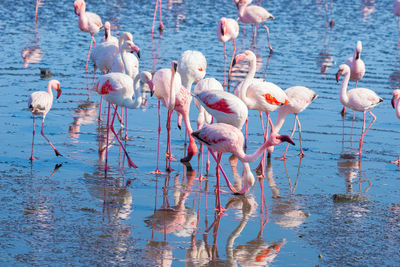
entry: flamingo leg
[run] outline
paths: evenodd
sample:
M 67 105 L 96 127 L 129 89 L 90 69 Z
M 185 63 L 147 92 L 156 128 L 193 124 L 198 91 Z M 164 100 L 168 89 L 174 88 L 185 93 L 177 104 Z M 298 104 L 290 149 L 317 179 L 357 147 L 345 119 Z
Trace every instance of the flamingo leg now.
M 246 119 L 245 134 L 244 148 L 247 148 L 247 136 L 248 122 L 248 116 Z
M 360 144 L 359 155 L 361 159 L 361 154 L 362 150 L 363 140 L 365 135 L 369 129 L 375 121 L 376 120 L 376 116 L 370 111 L 369 110 L 370 115 L 374 118 L 373 119 L 365 131 L 363 131 L 363 132 L 360 139 Z M 365 127 L 365 111 L 364 113 L 363 130 Z
M 210 153 L 209 148 L 207 154 L 206 169 L 206 174 L 208 177 L 210 165 L 210 161 L 209 157 Z
M 228 187 L 232 192 L 236 194 L 237 193 L 239 192 L 232 186 L 232 185 L 226 175 L 226 174 L 223 169 L 221 165 L 219 165 L 219 170 L 220 168 L 222 175 L 223 173 L 224 178 L 226 181 Z M 217 158 L 214 153 L 212 149 L 210 148 L 209 147 L 209 151 L 212 156 L 217 163 Z
M 33 156 L 34 143 L 35 129 L 35 117 L 33 114 L 33 130 L 32 134 L 33 132 L 32 139 L 32 146 L 31 155 L 29 159 L 31 162 L 36 159 Z
M 156 3 L 154 11 L 153 21 L 152 30 L 152 35 L 154 32 L 154 27 L 156 15 L 158 5 L 158 1 L 160 0 L 156 0 Z
M 203 144 L 200 144 L 200 152 L 198 158 L 199 156 L 200 164 L 200 174 L 198 178 L 201 182 L 202 181 L 207 179 L 202 175 L 203 161 Z
M 106 147 L 105 164 L 105 170 L 109 169 L 108 168 L 108 155 L 109 139 L 109 134 L 110 126 L 109 128 L 110 122 L 111 103 L 109 101 L 108 106 L 107 120 L 106 131 L 107 129 L 106 138 Z
M 296 129 L 296 125 L 297 121 L 295 118 L 294 123 L 290 137 L 291 136 L 292 138 Z M 282 160 L 286 160 L 286 154 L 288 150 L 288 147 L 290 146 L 287 145 L 283 156 L 279 159 Z
M 224 208 L 223 209 L 221 205 L 220 192 L 221 194 L 220 185 L 220 174 L 219 176 L 220 162 L 222 157 L 222 153 L 220 152 L 217 157 L 216 175 L 216 207 L 217 205 L 216 210 L 219 214 L 220 215 L 224 214 L 225 209 Z
M 156 170 L 151 173 L 156 174 L 162 174 L 162 173 L 159 169 L 159 165 L 158 167 L 159 161 L 159 147 L 160 141 L 161 125 L 161 121 L 160 116 L 161 118 L 160 109 L 160 100 L 158 100 L 158 135 L 157 152 L 157 161 Z
M 124 123 L 125 129 L 125 138 L 124 136 L 123 140 L 132 140 L 129 136 L 128 138 L 127 131 L 127 127 L 128 129 L 127 122 L 128 122 L 127 117 L 127 109 L 125 106 L 125 125 Z
M 159 0 L 160 5 L 159 8 L 160 18 L 160 22 L 159 31 L 162 32 L 165 28 L 162 21 L 162 10 L 161 6 L 162 0 Z
M 171 150 L 171 137 L 170 133 L 171 127 L 170 125 L 171 119 L 173 112 L 172 110 L 169 110 L 168 113 L 167 126 L 166 124 L 167 132 L 167 150 L 168 162 L 168 166 L 166 169 L 167 172 L 171 172 L 175 170 L 171 168 L 172 155 Z
M 113 118 L 111 122 L 110 128 L 114 135 L 117 139 L 124 152 L 126 156 L 128 161 L 128 165 L 129 167 L 138 168 L 133 162 L 130 158 L 127 152 L 125 147 L 122 143 L 120 139 L 115 131 L 113 124 L 114 124 L 115 119 L 117 111 L 118 105 L 116 105 L 114 109 L 114 113 Z
M 37 23 L 38 9 L 40 4 L 40 0 L 36 0 L 35 15 L 35 25 Z
M 46 140 L 53 149 L 57 157 L 58 156 L 62 156 L 62 154 L 57 151 L 57 150 L 47 137 L 44 135 L 44 131 L 43 130 L 45 117 L 44 115 L 42 119 L 41 134 Z
M 93 35 L 91 35 L 91 42 L 89 47 L 89 51 L 88 52 L 86 64 L 85 66 L 85 70 L 87 71 L 88 61 L 89 61 L 90 53 L 92 46 L 92 44 L 95 44 L 95 40 Z
M 295 120 L 297 121 L 299 132 L 299 136 L 300 148 L 300 152 L 299 154 L 300 158 L 303 158 L 305 155 L 302 148 L 301 130 L 301 126 L 300 121 L 297 114 L 295 114 Z
M 226 45 L 224 41 L 224 81 L 223 86 L 227 86 L 228 85 L 226 81 L 226 64 L 227 58 L 226 49 Z
M 231 79 L 231 75 L 232 65 L 234 58 L 236 50 L 237 49 L 235 39 L 232 40 L 234 47 L 233 52 L 231 60 L 229 69 L 228 74 L 228 92 L 230 91 L 229 88 L 229 84 Z
M 270 53 L 274 52 L 273 51 L 272 47 L 270 43 L 269 33 L 269 29 L 268 26 L 267 26 L 263 24 L 263 25 L 266 29 L 267 30 L 267 34 L 268 46 L 270 50 Z
M 262 173 L 258 176 L 261 177 L 265 177 L 264 169 L 265 163 L 265 154 L 266 152 L 264 150 L 262 158 L 258 166 L 255 170 L 258 173 Z M 266 130 L 264 130 L 263 117 L 261 110 L 260 112 L 259 110 L 260 114 L 260 120 L 261 122 L 264 139 L 264 143 L 267 139 L 268 131 L 268 125 L 269 121 L 267 120 Z M 267 118 L 269 117 L 268 113 L 265 114 L 267 114 Z

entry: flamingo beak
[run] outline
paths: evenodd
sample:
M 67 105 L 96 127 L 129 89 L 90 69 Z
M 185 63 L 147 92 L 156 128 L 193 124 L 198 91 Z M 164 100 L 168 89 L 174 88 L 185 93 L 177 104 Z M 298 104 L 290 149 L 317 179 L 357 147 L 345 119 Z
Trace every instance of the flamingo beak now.
M 224 37 L 224 24 L 222 21 L 220 29 L 222 37 L 223 35 Z
M 78 8 L 74 6 L 74 13 L 79 16 L 80 16 L 80 13 L 78 9 L 76 9 Z
M 287 135 L 279 135 L 281 136 L 277 137 L 279 139 L 283 142 L 287 142 L 293 145 L 295 145 L 295 144 L 291 137 Z
M 236 58 L 234 58 L 232 62 L 231 67 L 234 67 L 237 62 L 236 63 Z
M 340 69 L 336 74 L 336 81 L 339 82 L 340 77 L 341 73 Z
M 151 97 L 153 96 L 154 92 L 154 85 L 152 81 L 150 80 L 147 82 L 150 89 L 150 93 Z
M 396 96 L 393 96 L 391 100 L 392 107 L 395 108 L 395 106 Z
M 131 53 L 135 52 L 137 55 L 140 60 L 140 48 L 138 46 L 134 45 L 131 47 Z
M 56 96 L 57 100 L 61 95 L 62 91 L 60 87 L 58 87 L 57 90 L 57 98 Z
M 360 57 L 360 52 L 357 52 L 356 55 L 356 59 L 357 61 Z
M 175 61 L 173 61 L 172 64 L 173 64 L 173 68 L 175 72 L 177 71 L 178 63 Z

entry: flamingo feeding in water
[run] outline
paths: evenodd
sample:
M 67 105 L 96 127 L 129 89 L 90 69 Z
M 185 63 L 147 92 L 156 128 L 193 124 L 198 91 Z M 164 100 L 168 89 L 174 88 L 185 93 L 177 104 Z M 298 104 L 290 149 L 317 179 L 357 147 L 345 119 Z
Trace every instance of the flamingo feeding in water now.
M 161 173 L 158 167 L 160 133 L 161 129 L 160 122 L 160 101 L 168 109 L 167 122 L 166 129 L 167 127 L 167 151 L 166 155 L 168 158 L 168 165 L 166 169 L 168 172 L 172 172 L 171 163 L 172 157 L 170 139 L 170 123 L 172 114 L 174 110 L 183 117 L 186 129 L 189 134 L 189 144 L 186 157 L 181 159 L 181 162 L 188 162 L 197 152 L 197 147 L 193 138 L 190 134 L 192 133 L 189 116 L 190 105 L 192 98 L 191 93 L 182 86 L 180 74 L 176 72 L 177 62 L 173 61 L 170 69 L 165 68 L 159 70 L 153 75 L 154 93 L 158 99 L 158 117 L 159 115 L 158 134 L 157 159 L 157 165 L 156 170 L 152 173 Z
M 361 158 L 362 147 L 363 143 L 363 139 L 366 133 L 372 125 L 376 119 L 376 116 L 370 111 L 384 100 L 375 93 L 375 92 L 369 89 L 365 88 L 357 88 L 347 91 L 348 83 L 350 79 L 351 71 L 349 66 L 345 64 L 341 64 L 335 78 L 338 82 L 341 75 L 344 75 L 340 91 L 340 100 L 342 104 L 346 107 L 351 109 L 355 111 L 363 112 L 363 123 L 362 134 L 360 140 L 359 155 Z M 367 128 L 365 130 L 365 118 L 366 112 L 369 112 L 373 119 Z
M 248 5 L 251 3 L 247 0 L 240 0 L 237 2 L 238 14 L 239 18 L 242 23 L 247 24 L 254 24 L 255 26 L 253 40 L 255 40 L 257 32 L 257 29 L 258 25 L 262 24 L 265 28 L 267 30 L 267 34 L 268 46 L 270 50 L 270 52 L 274 52 L 270 44 L 269 34 L 269 30 L 268 26 L 265 25 L 264 22 L 269 19 L 275 19 L 273 15 L 270 13 L 264 8 L 260 6 L 254 5 Z
M 284 90 L 289 99 L 290 104 L 279 107 L 278 112 L 277 121 L 275 125 L 274 131 L 279 132 L 279 131 L 283 125 L 287 115 L 293 113 L 295 117 L 293 128 L 290 136 L 292 137 L 296 129 L 296 124 L 298 124 L 299 133 L 300 151 L 299 157 L 304 157 L 304 153 L 302 148 L 301 133 L 301 126 L 298 114 L 306 109 L 318 96 L 314 91 L 306 87 L 302 86 L 294 86 Z M 283 156 L 282 155 L 281 160 L 285 160 L 287 151 L 289 146 L 287 146 Z M 269 156 L 273 151 L 274 147 L 270 147 L 268 150 Z
M 249 155 L 246 154 L 243 149 L 244 137 L 241 131 L 237 128 L 231 125 L 223 123 L 216 123 L 209 125 L 205 125 L 203 128 L 192 133 L 192 136 L 209 147 L 209 148 L 218 153 L 216 170 L 217 184 L 217 207 L 219 212 L 223 212 L 220 201 L 219 169 L 222 153 L 228 152 L 231 153 L 239 159 L 242 163 L 246 174 L 243 176 L 247 178 L 244 182 L 244 187 L 240 193 L 246 193 L 254 182 L 254 177 L 253 177 L 248 163 L 256 160 L 267 147 L 277 145 L 283 142 L 288 142 L 294 145 L 294 143 L 290 137 L 286 135 L 280 135 L 276 132 L 272 132 L 268 140 L 263 143 L 253 154 Z
M 75 14 L 79 16 L 78 23 L 80 30 L 86 32 L 90 33 L 91 37 L 91 42 L 90 44 L 85 67 L 86 71 L 89 59 L 92 43 L 95 48 L 96 41 L 93 34 L 97 34 L 99 31 L 103 26 L 100 16 L 94 13 L 90 12 L 86 12 L 86 4 L 84 0 L 76 0 L 74 3 Z
M 234 65 L 240 61 L 248 61 L 250 65 L 249 67 L 249 71 L 245 79 L 236 87 L 235 92 L 246 105 L 248 109 L 258 110 L 260 113 L 260 118 L 262 126 L 262 130 L 264 135 L 264 141 L 268 139 L 268 127 L 270 124 L 272 130 L 273 124 L 270 118 L 269 114 L 274 111 L 279 107 L 290 103 L 289 99 L 285 92 L 278 86 L 273 83 L 260 79 L 256 79 L 254 78 L 256 70 L 256 56 L 252 51 L 248 50 L 243 53 L 236 56 L 232 64 Z M 257 171 L 261 172 L 261 176 L 265 178 L 264 169 L 265 161 L 263 157 L 257 169 Z M 264 128 L 262 116 L 263 111 L 267 117 L 267 124 L 265 132 Z M 247 122 L 246 120 L 245 145 L 247 140 Z
M 354 50 L 353 56 L 348 58 L 345 63 L 346 64 L 350 67 L 351 72 L 350 79 L 352 81 L 356 81 L 356 83 L 355 87 L 357 88 L 357 87 L 359 80 L 361 80 L 365 73 L 365 66 L 364 62 L 361 58 L 362 47 L 362 43 L 361 41 L 357 41 L 356 46 Z M 340 114 L 344 115 L 346 112 L 346 110 L 344 106 Z M 353 120 L 354 118 L 354 113 L 353 115 Z
M 391 102 L 392 106 L 395 110 L 397 118 L 399 118 L 400 120 L 400 90 L 398 89 L 393 91 L 393 96 Z M 397 160 L 391 162 L 397 165 L 400 165 L 400 155 Z
M 226 59 L 227 61 L 226 47 L 225 43 L 231 40 L 233 43 L 234 47 L 231 61 L 228 73 L 228 82 L 230 79 L 230 75 L 232 67 L 232 61 L 233 61 L 236 50 L 236 45 L 235 40 L 237 37 L 239 33 L 239 26 L 236 20 L 230 18 L 222 17 L 219 22 L 218 25 L 217 30 L 218 40 L 224 43 L 224 84 L 222 85 L 226 86 L 227 85 L 226 80 Z
M 52 106 L 53 102 L 53 96 L 52 89 L 57 90 L 57 99 L 59 98 L 62 92 L 60 86 L 60 82 L 56 80 L 52 80 L 48 82 L 47 92 L 43 91 L 36 92 L 32 93 L 28 101 L 28 105 L 29 109 L 32 113 L 33 117 L 33 129 L 32 146 L 32 150 L 30 158 L 30 161 L 36 160 L 33 156 L 34 139 L 35 133 L 35 115 L 41 115 L 42 117 L 41 135 L 42 135 L 53 149 L 54 149 L 56 156 L 62 156 L 50 141 L 45 135 L 43 131 L 45 117 L 50 110 Z

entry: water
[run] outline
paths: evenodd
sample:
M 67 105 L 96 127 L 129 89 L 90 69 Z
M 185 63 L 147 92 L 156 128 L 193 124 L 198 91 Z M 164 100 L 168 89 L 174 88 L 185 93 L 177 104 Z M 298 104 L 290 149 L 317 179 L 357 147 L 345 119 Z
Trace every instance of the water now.
M 304 85 L 318 92 L 319 98 L 300 114 L 305 158 L 298 159 L 298 145 L 290 148 L 286 162 L 279 161 L 285 146 L 277 147 L 266 170 L 267 178 L 258 180 L 246 198 L 222 193 L 222 205 L 228 208 L 224 217 L 214 217 L 215 166 L 212 161 L 209 181 L 199 182 L 197 156 L 192 161 L 193 172 L 178 162 L 173 162 L 174 171 L 169 175 L 154 175 L 157 137 L 157 100 L 151 97 L 145 109 L 129 111 L 128 134 L 134 141 L 127 141 L 127 149 L 139 169 L 125 168 L 126 164 L 115 140 L 110 148 L 109 157 L 111 168 L 106 178 L 102 169 L 105 124 L 96 122 L 98 95 L 87 90 L 87 76 L 84 69 L 90 35 L 79 30 L 71 1 L 45 1 L 39 12 L 37 31 L 34 25 L 34 1 L 26 2 L 3 1 L 1 7 L 3 18 L 0 22 L 2 33 L 0 119 L 2 126 L 0 159 L 2 211 L 0 215 L 0 260 L 2 265 L 53 265 L 58 263 L 76 265 L 205 265 L 209 264 L 240 265 L 310 266 L 315 265 L 397 265 L 400 261 L 398 249 L 400 220 L 400 171 L 390 161 L 397 158 L 400 139 L 399 123 L 390 104 L 392 90 L 400 87 L 399 76 L 400 52 L 397 46 L 398 31 L 391 1 L 336 1 L 328 15 L 336 21 L 333 29 L 326 28 L 324 4 L 319 1 L 273 1 L 262 3 L 277 19 L 268 23 L 274 54 L 269 58 L 265 30 L 260 28 L 253 51 L 258 55 L 259 65 L 257 75 L 286 88 L 295 85 Z M 135 43 L 141 48 L 140 70 L 153 70 L 167 66 L 184 51 L 190 49 L 202 51 L 208 61 L 207 76 L 223 81 L 223 46 L 216 38 L 216 25 L 221 16 L 236 18 L 236 9 L 232 1 L 221 1 L 185 1 L 169 4 L 163 2 L 163 21 L 166 29 L 162 36 L 151 36 L 154 1 L 87 1 L 87 8 L 118 27 L 114 32 L 132 31 Z M 342 121 L 338 96 L 340 84 L 336 83 L 334 75 L 339 65 L 352 55 L 357 39 L 363 42 L 362 57 L 368 69 L 358 86 L 374 89 L 385 101 L 374 110 L 377 120 L 365 137 L 361 162 L 356 155 L 363 114 L 357 114 L 353 124 L 350 113 Z M 63 94 L 54 104 L 45 121 L 45 133 L 65 157 L 56 158 L 36 127 L 35 156 L 39 158 L 31 165 L 28 160 L 31 147 L 32 121 L 27 106 L 27 98 L 33 91 L 45 89 L 49 79 L 40 77 L 40 68 L 50 69 L 53 77 L 61 82 Z M 250 111 L 248 152 L 253 152 L 262 140 L 257 112 Z M 178 159 L 184 155 L 183 132 L 175 128 L 177 116 L 173 116 L 172 152 Z M 242 52 L 251 46 L 251 26 L 237 38 L 238 50 Z M 24 68 L 21 53 L 25 48 L 36 52 L 36 62 Z M 161 154 L 166 150 L 165 124 L 166 112 L 163 108 L 162 121 Z M 281 132 L 289 134 L 294 120 L 290 115 Z M 233 175 L 225 154 L 222 164 L 232 180 Z M 198 112 L 192 104 L 191 117 L 193 126 Z M 234 77 L 244 77 L 244 71 L 235 70 Z M 232 43 L 227 43 L 228 54 L 232 52 Z M 160 166 L 164 168 L 166 162 L 161 157 Z

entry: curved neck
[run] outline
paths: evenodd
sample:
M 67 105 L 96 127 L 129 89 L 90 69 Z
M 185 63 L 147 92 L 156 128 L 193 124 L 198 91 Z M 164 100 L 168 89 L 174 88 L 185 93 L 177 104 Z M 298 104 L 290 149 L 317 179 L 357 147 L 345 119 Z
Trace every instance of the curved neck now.
M 133 82 L 134 91 L 135 99 L 128 99 L 126 105 L 126 107 L 132 109 L 136 109 L 140 107 L 142 103 L 142 97 L 141 90 L 140 86 L 139 89 L 137 86 L 139 78 L 139 74 L 138 76 L 137 74 Z
M 253 154 L 247 155 L 243 150 L 243 149 L 239 152 L 241 153 L 235 156 L 239 157 L 237 158 L 243 162 L 252 162 L 259 158 L 259 157 L 267 147 L 271 146 L 270 141 L 268 140 L 260 146 Z
M 124 69 L 124 73 L 131 77 L 132 77 L 132 71 L 127 67 L 125 58 L 126 54 L 126 49 L 122 49 L 121 51 L 120 49 L 120 54 Z
M 51 83 L 49 83 L 47 87 L 47 91 L 51 97 L 52 98 L 53 98 L 52 87 Z
M 173 87 L 174 83 L 174 79 L 176 74 L 175 72 L 171 70 L 170 88 L 169 103 L 167 104 L 167 108 L 171 110 L 175 107 L 175 102 L 176 92 L 174 88 Z
M 249 63 L 249 71 L 241 87 L 240 89 L 239 87 L 239 93 L 240 97 L 244 103 L 248 106 L 252 104 L 252 100 L 247 97 L 247 92 L 248 88 L 251 84 L 251 83 L 254 78 L 256 71 L 256 60 L 254 57 Z
M 183 77 L 185 76 L 181 76 L 182 81 L 182 85 L 190 92 L 191 92 L 192 84 L 193 86 L 193 80 L 191 79 L 187 79 Z
M 238 15 L 239 17 L 243 17 L 245 12 L 245 8 L 248 6 L 245 4 L 244 4 L 240 6 L 238 11 Z
M 285 119 L 288 114 L 284 109 L 278 109 L 277 121 L 276 121 L 274 129 L 274 132 L 278 133 L 282 127 L 284 123 Z
M 347 94 L 348 83 L 350 78 L 350 72 L 346 73 L 342 82 L 340 92 L 340 100 L 343 105 L 347 104 L 349 100 Z

